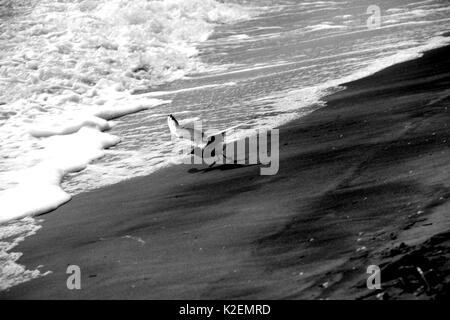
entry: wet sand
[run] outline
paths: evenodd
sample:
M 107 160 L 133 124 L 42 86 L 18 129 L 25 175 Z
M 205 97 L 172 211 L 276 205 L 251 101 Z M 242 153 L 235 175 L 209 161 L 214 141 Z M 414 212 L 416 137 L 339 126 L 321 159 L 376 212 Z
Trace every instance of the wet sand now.
M 260 176 L 259 166 L 222 165 L 208 169 L 184 165 L 168 168 L 143 178 L 137 178 L 77 196 L 65 206 L 45 215 L 42 229 L 14 249 L 24 254 L 18 262 L 32 269 L 42 265 L 40 271 L 52 270 L 51 274 L 14 287 L 0 294 L 0 299 L 95 299 L 189 299 L 280 298 L 297 299 L 412 298 L 417 299 L 442 298 L 448 295 L 450 164 L 449 160 L 450 118 L 450 46 L 426 53 L 423 58 L 393 66 L 367 78 L 346 84 L 347 89 L 327 97 L 327 106 L 280 128 L 280 170 L 275 176 Z M 82 290 L 67 290 L 67 265 L 79 265 L 82 273 Z M 366 286 L 368 265 L 381 266 L 382 290 L 369 290 Z

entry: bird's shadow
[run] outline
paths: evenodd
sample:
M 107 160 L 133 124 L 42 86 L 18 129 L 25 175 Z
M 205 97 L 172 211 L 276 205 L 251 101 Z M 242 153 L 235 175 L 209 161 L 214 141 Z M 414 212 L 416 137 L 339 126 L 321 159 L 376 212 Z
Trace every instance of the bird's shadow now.
M 246 167 L 254 166 L 257 164 L 247 164 L 249 165 L 243 164 L 221 164 L 223 165 L 219 165 L 205 168 L 202 169 L 192 168 L 188 170 L 188 173 L 197 173 L 201 172 L 204 173 L 217 170 L 223 171 L 230 170 L 238 169 Z

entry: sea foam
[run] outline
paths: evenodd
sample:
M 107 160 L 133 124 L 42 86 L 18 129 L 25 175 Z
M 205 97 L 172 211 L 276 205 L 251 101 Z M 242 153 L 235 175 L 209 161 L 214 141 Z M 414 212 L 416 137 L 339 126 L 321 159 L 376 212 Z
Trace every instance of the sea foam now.
M 83 170 L 92 161 L 104 155 L 104 150 L 113 146 L 120 142 L 120 138 L 103 131 L 113 127 L 109 120 L 167 102 L 159 99 L 147 99 L 146 105 L 137 104 L 128 106 L 120 105 L 109 108 L 105 107 L 97 109 L 91 114 L 82 113 L 76 118 L 65 122 L 58 122 L 58 126 L 38 126 L 31 129 L 30 133 L 36 137 L 46 137 L 42 142 L 43 149 L 39 150 L 40 158 L 39 163 L 32 167 L 15 173 L 16 186 L 0 193 L 0 223 L 14 219 L 41 214 L 52 210 L 70 200 L 71 196 L 62 189 L 60 185 L 62 180 L 67 174 Z M 55 123 L 58 119 L 53 119 Z
M 30 217 L 28 217 L 23 219 L 11 222 L 0 226 L 0 291 L 5 290 L 13 286 L 48 274 L 51 271 L 42 272 L 38 269 L 33 270 L 29 270 L 24 266 L 18 263 L 17 260 L 23 255 L 18 252 L 10 252 L 27 237 L 33 235 L 41 228 L 36 220 Z
M 49 211 L 68 201 L 71 196 L 59 187 L 66 174 L 83 170 L 91 161 L 103 156 L 104 150 L 117 144 L 121 138 L 106 133 L 114 124 L 111 120 L 159 105 L 165 101 L 131 94 L 137 89 L 148 88 L 184 77 L 187 73 L 205 71 L 208 67 L 198 59 L 196 45 L 208 38 L 217 24 L 231 23 L 250 18 L 250 10 L 236 4 L 226 4 L 210 0 L 127 1 L 123 0 L 102 1 L 70 1 L 58 2 L 43 0 L 38 3 L 27 17 L 11 18 L 6 22 L 0 22 L 0 98 L 2 113 L 0 127 L 1 150 L 4 156 L 0 158 L 0 222 Z

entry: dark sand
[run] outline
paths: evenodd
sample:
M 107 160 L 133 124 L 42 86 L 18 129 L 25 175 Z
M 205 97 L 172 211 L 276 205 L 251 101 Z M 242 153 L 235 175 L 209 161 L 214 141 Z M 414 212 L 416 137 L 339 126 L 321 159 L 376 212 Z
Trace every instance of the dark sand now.
M 347 89 L 327 98 L 328 106 L 280 128 L 280 170 L 276 176 L 259 176 L 259 166 L 223 165 L 207 171 L 182 165 L 77 196 L 66 205 L 44 216 L 43 228 L 14 250 L 25 253 L 19 262 L 31 269 L 43 264 L 42 271 L 51 270 L 52 274 L 15 287 L 0 294 L 0 298 L 52 299 L 107 298 L 167 299 L 266 298 L 373 298 L 443 298 L 449 293 L 449 261 L 450 133 L 450 47 L 430 51 L 423 58 L 394 66 L 367 78 L 347 84 Z M 382 290 L 367 290 L 366 285 L 366 268 L 372 263 L 382 266 Z M 82 273 L 82 290 L 68 290 L 66 268 L 72 264 L 80 265 Z

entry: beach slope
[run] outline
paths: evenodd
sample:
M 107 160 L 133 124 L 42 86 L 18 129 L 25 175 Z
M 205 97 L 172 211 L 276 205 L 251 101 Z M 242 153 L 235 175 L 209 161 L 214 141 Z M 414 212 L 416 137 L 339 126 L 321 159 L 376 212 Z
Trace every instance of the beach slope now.
M 14 250 L 24 253 L 18 262 L 30 269 L 43 265 L 40 270 L 53 272 L 0 293 L 0 299 L 86 299 L 101 298 L 152 299 L 283 298 L 294 299 L 415 298 L 420 299 L 439 298 L 448 295 L 450 164 L 450 110 L 450 47 L 429 51 L 422 58 L 393 66 L 366 78 L 345 85 L 346 89 L 327 97 L 327 106 L 280 128 L 280 168 L 277 175 L 261 177 L 259 166 L 222 165 L 211 169 L 182 165 L 164 169 L 146 177 L 137 178 L 76 196 L 66 205 L 44 216 L 43 227 L 37 234 L 28 238 Z M 81 290 L 67 290 L 67 265 L 79 265 L 82 275 Z M 378 265 L 381 269 L 382 289 L 370 291 L 366 285 L 368 265 Z

